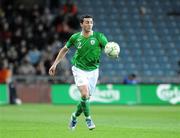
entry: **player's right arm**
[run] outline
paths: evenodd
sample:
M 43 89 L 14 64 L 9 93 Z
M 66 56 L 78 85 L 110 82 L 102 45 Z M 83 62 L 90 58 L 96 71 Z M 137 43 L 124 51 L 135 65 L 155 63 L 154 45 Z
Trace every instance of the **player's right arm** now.
M 74 45 L 73 44 L 75 39 L 75 34 L 71 36 L 69 40 L 68 40 L 66 44 L 59 52 L 52 66 L 50 67 L 49 72 L 50 75 L 53 76 L 55 75 L 56 67 L 57 65 L 63 58 L 67 53 L 70 47 Z
M 55 74 L 57 64 L 60 62 L 67 53 L 69 49 L 65 46 L 59 51 L 59 52 L 54 62 L 50 68 L 49 70 L 49 74 L 52 76 L 56 75 Z

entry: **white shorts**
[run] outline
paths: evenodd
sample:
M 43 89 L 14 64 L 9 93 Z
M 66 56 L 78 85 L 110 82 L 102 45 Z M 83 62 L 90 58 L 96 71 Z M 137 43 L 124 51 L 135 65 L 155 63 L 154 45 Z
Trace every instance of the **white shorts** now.
M 72 66 L 72 71 L 74 78 L 76 86 L 88 85 L 89 94 L 92 95 L 95 90 L 99 74 L 99 69 L 96 69 L 92 71 L 88 71 L 82 70 L 74 66 Z

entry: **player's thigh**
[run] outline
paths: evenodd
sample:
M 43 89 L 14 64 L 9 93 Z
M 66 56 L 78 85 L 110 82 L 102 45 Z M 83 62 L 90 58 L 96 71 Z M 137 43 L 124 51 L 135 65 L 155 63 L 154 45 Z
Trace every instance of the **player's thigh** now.
M 78 69 L 78 68 L 74 66 L 72 67 L 72 71 L 74 78 L 74 79 L 76 86 L 88 85 L 88 82 L 87 73 L 82 70 Z
M 88 98 L 89 96 L 88 85 L 80 85 L 82 86 L 78 86 L 78 88 L 81 94 L 81 97 Z
M 88 81 L 88 77 L 86 76 L 88 76 L 87 72 L 84 71 L 79 69 L 74 66 L 73 65 L 72 70 L 73 74 L 75 83 L 79 90 L 81 94 L 81 97 L 88 97 L 89 95 L 88 85 L 89 85 Z
M 90 94 L 91 96 L 93 92 L 94 94 L 96 87 L 96 85 L 98 80 L 99 74 L 99 70 L 97 69 L 93 71 L 92 74 L 89 75 L 88 82 L 88 87 Z

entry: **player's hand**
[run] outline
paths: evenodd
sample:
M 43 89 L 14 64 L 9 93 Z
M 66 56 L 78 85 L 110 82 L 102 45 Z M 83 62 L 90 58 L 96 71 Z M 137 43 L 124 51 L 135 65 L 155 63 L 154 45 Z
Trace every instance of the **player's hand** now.
M 54 76 L 56 71 L 56 66 L 52 65 L 49 70 L 49 75 Z

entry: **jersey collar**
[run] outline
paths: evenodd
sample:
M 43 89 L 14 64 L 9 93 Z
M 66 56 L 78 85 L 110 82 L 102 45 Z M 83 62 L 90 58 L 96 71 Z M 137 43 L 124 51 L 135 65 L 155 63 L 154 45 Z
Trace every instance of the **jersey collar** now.
M 90 36 L 92 36 L 93 35 L 93 31 L 92 30 Z M 82 31 L 81 31 L 80 35 L 83 36 Z

